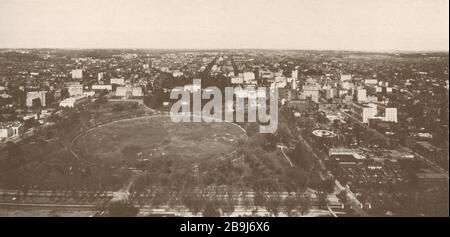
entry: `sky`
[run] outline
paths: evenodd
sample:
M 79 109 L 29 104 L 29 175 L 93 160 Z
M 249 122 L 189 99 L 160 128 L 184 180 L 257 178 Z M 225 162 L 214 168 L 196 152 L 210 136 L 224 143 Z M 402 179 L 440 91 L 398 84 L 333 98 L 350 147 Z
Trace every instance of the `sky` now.
M 249 48 L 274 49 L 346 50 L 371 51 L 449 51 L 449 0 L 443 0 L 0 0 L 0 48 L 99 48 L 204 49 Z

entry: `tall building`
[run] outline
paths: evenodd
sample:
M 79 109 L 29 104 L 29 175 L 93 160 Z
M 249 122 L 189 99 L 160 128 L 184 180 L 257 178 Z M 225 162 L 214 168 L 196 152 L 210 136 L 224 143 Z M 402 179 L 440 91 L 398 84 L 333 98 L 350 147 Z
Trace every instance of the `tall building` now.
M 364 123 L 368 123 L 369 121 L 369 119 L 371 119 L 375 118 L 378 112 L 377 109 L 377 105 L 375 104 L 366 104 L 352 103 L 352 110 L 351 110 L 353 114 L 360 122 Z
M 298 85 L 297 78 L 292 78 L 292 89 L 296 90 L 298 87 Z
M 291 77 L 297 79 L 298 79 L 298 70 L 296 69 L 297 70 L 293 70 L 291 74 Z
M 104 77 L 104 74 L 100 72 L 99 74 L 98 72 L 98 81 L 102 81 Z
M 83 77 L 83 69 L 74 69 L 76 70 L 72 70 L 71 73 L 72 79 L 82 79 Z
M 378 108 L 378 113 L 379 115 L 382 119 L 384 121 L 397 123 L 398 122 L 397 117 L 397 108 L 389 107 L 381 105 L 379 105 Z
M 366 89 L 359 88 L 355 90 L 355 96 L 354 100 L 359 103 L 363 103 L 367 102 L 367 96 Z

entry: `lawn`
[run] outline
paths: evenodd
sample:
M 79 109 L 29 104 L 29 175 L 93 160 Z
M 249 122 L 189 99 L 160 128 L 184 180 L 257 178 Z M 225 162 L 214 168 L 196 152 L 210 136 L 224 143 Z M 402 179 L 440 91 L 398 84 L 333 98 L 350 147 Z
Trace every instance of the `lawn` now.
M 153 117 L 144 117 L 118 121 L 101 126 L 90 130 L 81 136 L 74 142 L 73 151 L 84 158 L 102 162 L 107 161 L 118 162 L 129 165 L 133 164 L 137 161 L 143 161 L 163 157 L 179 158 L 183 162 L 198 162 L 207 159 L 213 159 L 230 153 L 234 151 L 234 147 L 241 137 L 245 136 L 242 130 L 238 127 L 232 124 L 226 123 L 173 123 L 168 116 L 155 116 Z

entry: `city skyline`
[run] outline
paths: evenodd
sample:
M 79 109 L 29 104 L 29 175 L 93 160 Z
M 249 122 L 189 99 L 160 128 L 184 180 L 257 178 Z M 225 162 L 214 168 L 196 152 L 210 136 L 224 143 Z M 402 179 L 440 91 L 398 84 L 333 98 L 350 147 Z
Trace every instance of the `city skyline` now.
M 230 1 L 216 0 L 212 1 L 196 0 L 186 4 L 178 0 L 166 1 L 121 1 L 66 1 L 46 0 L 28 1 L 24 0 L 14 1 L 5 0 L 0 3 L 0 48 L 130 48 L 153 49 L 256 49 L 331 50 L 386 52 L 387 51 L 448 51 L 448 1 L 403 0 L 387 1 L 383 0 L 369 1 L 344 0 L 340 1 L 296 1 L 286 0 L 278 1 L 266 0 Z

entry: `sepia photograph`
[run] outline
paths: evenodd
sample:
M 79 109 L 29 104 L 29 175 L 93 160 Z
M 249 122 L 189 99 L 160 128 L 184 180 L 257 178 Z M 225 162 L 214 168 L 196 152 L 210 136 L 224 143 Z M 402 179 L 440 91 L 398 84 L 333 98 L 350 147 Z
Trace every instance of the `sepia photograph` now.
M 78 0 L 0 0 L 0 217 L 165 217 L 184 217 L 175 228 L 180 232 L 267 232 L 273 227 L 268 217 L 331 217 L 449 217 L 449 0 Z M 255 222 L 226 222 L 220 225 L 208 224 L 207 217 L 238 218 L 262 218 Z

